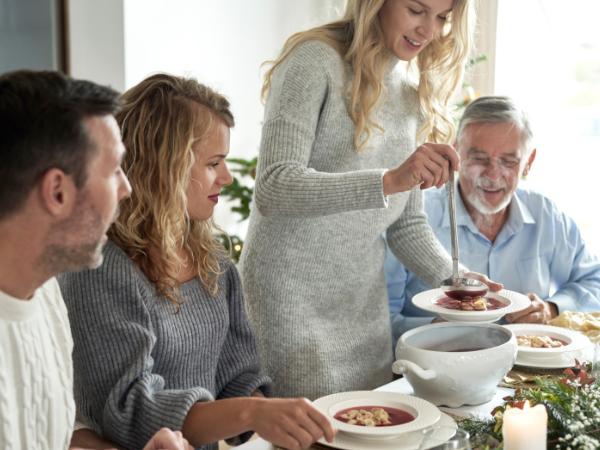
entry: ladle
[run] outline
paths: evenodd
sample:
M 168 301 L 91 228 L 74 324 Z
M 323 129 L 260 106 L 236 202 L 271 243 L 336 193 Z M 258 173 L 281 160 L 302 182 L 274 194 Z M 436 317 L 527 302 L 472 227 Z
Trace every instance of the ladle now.
M 477 297 L 483 297 L 488 291 L 488 287 L 480 281 L 459 276 L 458 269 L 458 258 L 459 252 L 456 217 L 455 178 L 454 170 L 450 169 L 450 176 L 447 183 L 449 206 L 449 210 L 451 234 L 451 244 L 453 268 L 453 272 L 451 277 L 443 281 L 440 287 L 447 296 L 454 299 L 467 301 Z

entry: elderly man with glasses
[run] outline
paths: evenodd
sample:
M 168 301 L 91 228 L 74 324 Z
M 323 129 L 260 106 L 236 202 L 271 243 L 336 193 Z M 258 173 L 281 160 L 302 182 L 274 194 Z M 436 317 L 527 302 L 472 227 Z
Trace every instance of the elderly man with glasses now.
M 544 323 L 563 311 L 581 311 L 600 310 L 600 262 L 585 244 L 574 221 L 560 211 L 552 201 L 538 193 L 519 187 L 519 180 L 528 174 L 536 156 L 531 129 L 526 114 L 507 97 L 483 97 L 474 101 L 466 108 L 459 124 L 456 147 L 461 159 L 458 181 L 457 218 L 461 262 L 471 269 L 504 284 L 505 288 L 526 294 L 531 300 L 531 307 L 505 317 L 508 322 Z M 430 288 L 403 267 L 388 250 L 386 270 L 394 343 L 405 330 L 431 322 L 432 318 L 414 306 L 410 301 L 415 294 Z M 449 251 L 451 242 L 446 189 L 426 191 L 424 203 L 429 222 L 439 240 Z

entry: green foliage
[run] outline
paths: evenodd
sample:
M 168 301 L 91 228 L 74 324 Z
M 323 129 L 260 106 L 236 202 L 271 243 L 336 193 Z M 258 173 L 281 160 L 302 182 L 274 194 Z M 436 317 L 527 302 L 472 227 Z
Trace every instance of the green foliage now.
M 497 433 L 495 430 L 495 421 L 492 419 L 485 420 L 470 418 L 466 418 L 459 421 L 459 426 L 463 429 L 468 432 L 471 437 L 470 442 L 473 449 L 485 450 L 498 449 L 502 439 L 501 432 Z
M 256 172 L 257 157 L 250 159 L 233 158 L 226 160 L 232 173 L 236 174 L 231 185 L 224 187 L 221 194 L 231 200 L 235 204 L 230 209 L 241 216 L 239 220 L 241 222 L 247 219 L 250 213 L 250 205 L 252 198 L 253 188 L 246 184 L 249 180 L 254 180 Z
M 548 412 L 548 449 L 592 450 L 600 448 L 600 384 L 589 373 L 589 365 L 577 364 L 575 368 L 564 370 L 564 378 L 548 377 L 539 377 L 531 388 L 518 388 L 513 396 L 505 398 L 505 403 L 492 411 L 493 418 L 485 420 L 468 418 L 458 424 L 473 436 L 472 445 L 474 449 L 501 449 L 503 415 L 508 407 L 522 407 L 526 400 L 532 405 L 543 404 Z
M 249 185 L 253 183 L 256 173 L 257 157 L 251 159 L 233 158 L 226 160 L 234 176 L 232 184 L 223 188 L 221 194 L 229 199 L 233 204 L 231 210 L 240 216 L 239 221 L 242 222 L 248 219 L 250 212 L 250 205 L 252 200 L 253 190 L 253 186 Z M 221 235 L 219 238 L 224 247 L 229 251 L 232 258 L 235 262 L 238 262 L 243 246 L 243 241 L 238 235 Z
M 466 64 L 465 66 L 465 70 L 468 71 L 471 69 L 476 65 L 482 62 L 487 61 L 487 56 L 484 54 L 480 54 L 475 56 L 468 59 Z

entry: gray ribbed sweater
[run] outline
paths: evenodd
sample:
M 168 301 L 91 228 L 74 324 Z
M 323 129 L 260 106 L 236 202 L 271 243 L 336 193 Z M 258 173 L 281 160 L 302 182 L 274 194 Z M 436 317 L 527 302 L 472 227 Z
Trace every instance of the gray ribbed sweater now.
M 104 261 L 100 269 L 63 275 L 59 281 L 69 313 L 74 342 L 74 390 L 78 415 L 82 421 L 126 449 L 139 449 L 163 425 L 179 431 L 188 412 L 195 402 L 249 395 L 258 388 L 270 391 L 269 380 L 260 374 L 255 340 L 246 318 L 241 287 L 236 269 L 231 263 L 225 262 L 225 272 L 219 283 L 219 293 L 214 297 L 209 295 L 197 278 L 181 285 L 181 295 L 184 301 L 178 314 L 171 302 L 156 293 L 153 285 L 121 249 L 109 241 L 104 251 Z M 216 443 L 201 448 L 216 448 Z
M 389 196 L 387 204 L 382 191 L 382 176 L 385 170 L 399 165 L 414 151 L 419 118 L 416 92 L 395 69 L 385 75 L 386 93 L 375 118 L 385 131 L 372 137 L 366 150 L 357 153 L 353 144 L 354 125 L 347 112 L 343 93 L 352 71 L 333 48 L 316 40 L 301 44 L 275 71 L 265 113 L 255 192 L 255 201 L 242 258 L 242 277 L 251 321 L 258 336 L 262 359 L 279 395 L 301 395 L 313 398 L 339 391 L 373 388 L 391 380 L 392 349 L 386 289 L 383 269 L 385 232 L 391 249 L 409 269 L 434 285 L 451 274 L 451 260 L 432 234 L 422 209 L 420 190 Z

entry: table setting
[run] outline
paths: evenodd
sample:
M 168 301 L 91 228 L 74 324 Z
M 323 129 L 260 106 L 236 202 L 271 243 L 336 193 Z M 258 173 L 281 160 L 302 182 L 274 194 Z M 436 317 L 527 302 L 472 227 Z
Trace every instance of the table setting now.
M 568 449 L 600 448 L 600 386 L 594 377 L 600 368 L 592 365 L 600 353 L 584 335 L 577 331 L 545 326 L 524 327 L 452 322 L 430 325 L 405 333 L 397 348 L 397 358 L 410 358 L 424 365 L 420 370 L 425 373 L 410 375 L 409 359 L 397 359 L 393 369 L 407 375 L 372 391 L 357 391 L 334 394 L 315 400 L 314 404 L 331 419 L 338 431 L 333 443 L 320 442 L 314 448 L 348 450 L 379 449 L 383 450 L 466 449 L 543 450 L 549 448 Z M 584 359 L 574 358 L 572 366 L 547 369 L 543 362 L 536 367 L 514 365 L 521 351 L 532 351 L 516 343 L 520 332 L 527 333 L 549 333 L 556 337 L 571 337 L 573 346 L 567 340 L 561 354 L 573 352 Z M 419 421 L 390 427 L 380 434 L 366 429 L 371 427 L 345 424 L 334 417 L 341 409 L 386 406 L 405 410 Z M 479 350 L 453 351 L 472 339 L 474 333 L 478 333 Z M 427 363 L 416 354 L 406 350 L 409 345 L 414 353 L 417 345 L 425 347 L 423 354 L 430 354 Z M 556 358 L 561 352 L 550 348 L 546 358 Z M 436 330 L 440 333 L 434 341 L 436 333 L 427 330 Z M 254 450 L 270 448 L 266 447 L 257 446 Z
M 338 432 L 333 442 L 320 442 L 325 446 L 348 450 L 365 450 L 373 448 L 382 449 L 398 450 L 419 448 L 424 440 L 440 444 L 446 442 L 455 434 L 457 427 L 456 422 L 448 415 L 443 413 L 431 403 L 415 396 L 379 391 L 354 391 L 334 394 L 317 399 L 313 404 L 333 420 Z M 360 423 L 352 424 L 350 420 L 345 420 L 341 411 L 362 411 L 367 412 L 376 408 L 381 408 L 392 417 L 394 412 L 403 412 L 406 418 L 396 425 L 393 421 L 387 426 L 372 425 L 368 427 Z
M 500 325 L 482 321 L 450 321 L 422 326 L 404 333 L 397 343 L 396 358 L 391 369 L 401 377 L 372 391 L 356 391 L 335 393 L 315 400 L 314 405 L 326 415 L 338 431 L 333 442 L 319 441 L 312 448 L 348 450 L 419 450 L 434 449 L 493 450 L 600 449 L 600 384 L 595 380 L 600 371 L 600 345 L 596 345 L 581 331 L 550 325 L 528 324 Z M 377 409 L 386 411 L 390 417 L 398 411 L 406 417 L 400 423 L 352 423 L 357 416 L 373 414 Z M 239 450 L 272 450 L 272 445 L 259 438 L 243 445 Z
M 591 364 L 599 359 L 600 353 L 589 339 L 579 331 L 547 325 L 501 325 L 489 323 L 448 322 L 423 326 L 405 333 L 398 342 L 393 370 L 402 375 L 394 381 L 371 391 L 356 391 L 336 393 L 315 400 L 313 404 L 326 415 L 338 431 L 333 442 L 321 441 L 312 446 L 316 449 L 367 450 L 483 449 L 526 450 L 600 448 L 600 386 L 594 378 L 600 368 Z M 357 410 L 372 410 L 376 408 L 403 411 L 410 416 L 408 422 L 369 426 L 350 422 L 341 415 Z M 561 347 L 527 347 L 521 337 L 548 337 L 561 341 Z M 273 446 L 261 438 L 244 444 L 239 450 L 273 450 Z M 531 364 L 517 365 L 521 354 L 534 356 Z M 565 369 L 561 363 L 565 359 L 574 362 Z
M 497 324 L 505 315 L 528 308 L 532 301 L 524 294 L 504 289 L 492 293 L 482 282 L 464 277 L 459 270 L 453 172 L 448 183 L 452 245 L 453 275 L 438 288 L 419 293 L 411 299 L 415 306 L 439 317 L 443 321 L 414 328 L 402 334 L 397 343 L 392 371 L 398 376 L 396 380 L 372 391 L 355 391 L 335 393 L 316 399 L 313 403 L 332 423 L 337 432 L 333 442 L 319 441 L 312 448 L 350 450 L 423 450 L 427 449 L 490 450 L 600 449 L 600 384 L 595 381 L 600 372 L 600 314 L 583 316 L 576 313 L 563 313 L 548 324 Z M 274 447 L 261 438 L 240 446 L 240 450 L 268 450 Z

